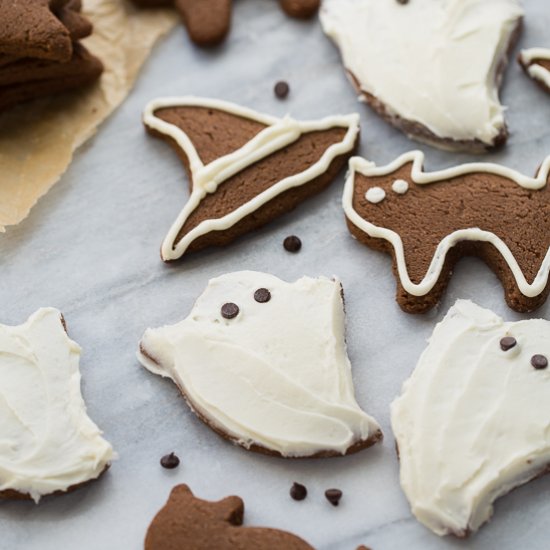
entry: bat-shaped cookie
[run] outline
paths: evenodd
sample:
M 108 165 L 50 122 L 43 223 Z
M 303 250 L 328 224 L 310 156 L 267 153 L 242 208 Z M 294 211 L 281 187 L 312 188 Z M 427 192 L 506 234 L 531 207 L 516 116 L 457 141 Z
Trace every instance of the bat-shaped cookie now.
M 164 261 L 176 260 L 185 253 L 214 245 L 225 245 L 241 235 L 259 227 L 290 210 L 305 199 L 323 189 L 331 183 L 356 147 L 359 134 L 359 115 L 333 116 L 314 121 L 300 122 L 287 117 L 281 119 L 259 113 L 224 101 L 192 97 L 156 99 L 145 108 L 144 123 L 148 131 L 172 144 L 185 164 L 191 186 L 191 196 L 170 230 L 162 245 L 161 254 Z
M 174 487 L 165 506 L 159 511 L 148 528 L 145 541 L 145 550 L 260 550 L 282 549 L 289 550 L 314 550 L 304 540 L 290 533 L 271 528 L 243 527 L 244 503 L 239 496 L 230 496 L 216 502 L 202 500 L 194 496 L 188 485 L 181 484 Z
M 476 530 L 492 517 L 494 501 L 514 488 L 550 471 L 550 370 L 547 363 L 550 358 L 550 322 L 541 318 L 508 323 L 492 312 L 466 300 L 458 300 L 445 317 L 436 327 L 412 375 L 404 384 L 401 396 L 391 404 L 391 420 L 399 452 L 401 485 L 411 505 L 412 513 L 427 527 L 439 535 L 452 534 L 463 537 Z
M 179 13 L 192 41 L 201 46 L 212 46 L 222 42 L 230 30 L 231 19 L 232 0 L 133 0 L 136 5 L 143 7 L 175 6 Z M 278 0 L 282 8 L 289 16 L 297 18 L 309 18 L 317 12 L 321 0 Z
M 528 76 L 534 80 L 538 84 L 546 91 L 550 94 L 550 49 L 540 48 L 532 48 L 530 49 L 522 50 L 518 57 L 518 61 Z
M 482 258 L 501 280 L 508 305 L 519 312 L 532 311 L 544 303 L 550 289 L 548 280 L 550 268 L 550 192 L 548 184 L 550 169 L 550 156 L 546 159 L 534 179 L 497 164 L 481 163 L 466 164 L 431 173 L 423 172 L 423 153 L 415 151 L 403 155 L 387 166 L 381 167 L 357 157 L 350 159 L 350 171 L 345 187 L 343 203 L 349 229 L 356 238 L 370 247 L 391 253 L 398 285 L 397 300 L 402 309 L 411 313 L 426 312 L 438 302 L 449 281 L 454 264 L 463 256 L 470 255 Z

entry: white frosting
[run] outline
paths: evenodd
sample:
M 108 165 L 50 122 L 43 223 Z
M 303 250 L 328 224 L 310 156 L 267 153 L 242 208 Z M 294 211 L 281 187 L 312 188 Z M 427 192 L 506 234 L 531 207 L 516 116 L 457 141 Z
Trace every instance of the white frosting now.
M 259 113 L 232 103 L 219 100 L 191 97 L 165 98 L 153 100 L 146 106 L 143 118 L 145 125 L 174 139 L 188 157 L 193 183 L 191 196 L 171 228 L 162 245 L 161 252 L 163 260 L 173 260 L 181 257 L 192 242 L 201 236 L 213 231 L 219 231 L 227 229 L 277 196 L 291 188 L 303 185 L 324 173 L 335 158 L 352 150 L 355 144 L 359 129 L 359 115 L 355 114 L 328 117 L 316 121 L 298 122 L 289 117 L 280 119 Z M 207 193 L 214 193 L 219 185 L 242 170 L 282 149 L 297 140 L 302 133 L 329 129 L 336 127 L 342 127 L 348 129 L 342 142 L 331 145 L 317 162 L 302 172 L 283 179 L 232 212 L 218 219 L 205 220 L 185 235 L 176 243 L 177 235 L 191 214 L 198 206 Z M 155 111 L 161 108 L 195 106 L 216 109 L 259 122 L 268 126 L 241 148 L 206 165 L 202 163 L 194 146 L 188 137 L 180 128 L 155 116 Z
M 62 324 L 60 311 L 52 308 L 42 308 L 33 314 L 25 324 L 13 327 L 0 324 L 0 491 L 11 490 L 30 495 L 36 502 L 44 495 L 60 491 L 98 477 L 113 459 L 112 446 L 101 436 L 101 432 L 86 414 L 86 408 L 81 395 L 79 365 L 80 347 L 68 337 Z
M 536 62 L 538 60 L 550 60 L 550 49 L 538 48 L 524 49 L 520 53 L 520 61 L 526 68 L 527 72 L 531 78 L 542 83 L 550 89 L 550 71 Z
M 384 200 L 386 196 L 385 192 L 382 188 L 378 187 L 372 187 L 366 192 L 365 197 L 368 201 L 374 204 L 378 203 Z
M 343 205 L 347 219 L 371 237 L 387 239 L 394 247 L 398 274 L 403 287 L 410 295 L 423 296 L 429 293 L 439 279 L 447 253 L 459 242 L 465 240 L 489 242 L 498 250 L 508 265 L 522 294 L 527 297 L 537 297 L 546 287 L 550 271 L 550 248 L 546 253 L 540 269 L 532 283 L 528 283 L 517 261 L 504 241 L 493 233 L 476 228 L 464 228 L 446 236 L 439 244 L 425 276 L 420 283 L 415 283 L 410 279 L 405 260 L 403 244 L 400 235 L 389 229 L 377 226 L 362 218 L 353 207 L 353 201 L 356 172 L 366 176 L 381 176 L 391 174 L 406 164 L 412 162 L 411 178 L 415 184 L 422 185 L 448 180 L 460 176 L 482 172 L 498 175 L 509 179 L 526 189 L 536 190 L 544 188 L 550 175 L 550 156 L 546 158 L 540 169 L 536 178 L 526 176 L 512 169 L 492 163 L 470 163 L 443 170 L 427 173 L 423 171 L 424 154 L 419 151 L 412 151 L 401 156 L 387 166 L 380 167 L 359 157 L 353 157 L 348 164 L 350 168 L 344 190 Z
M 550 369 L 536 370 L 530 364 L 532 355 L 541 354 L 550 358 L 550 322 L 543 320 L 529 320 L 511 323 L 469 301 L 459 300 L 437 326 L 410 379 L 404 383 L 402 394 L 391 406 L 391 420 L 399 451 L 401 484 L 416 518 L 440 536 L 450 533 L 460 536 L 476 530 L 491 517 L 495 499 L 540 474 L 550 461 Z M 512 335 L 518 344 L 509 351 L 501 351 L 500 339 Z
M 392 189 L 395 193 L 400 194 L 404 194 L 408 191 L 409 187 L 409 186 L 408 182 L 402 179 L 396 179 L 392 184 Z
M 519 0 L 412 0 L 404 6 L 396 0 L 322 0 L 321 20 L 325 33 L 339 46 L 345 67 L 354 75 L 363 90 L 379 99 L 385 106 L 389 114 L 421 124 L 438 137 L 469 141 L 477 140 L 490 145 L 505 125 L 503 109 L 499 101 L 497 76 L 499 64 L 505 61 L 507 49 L 513 32 L 523 14 Z
M 355 400 L 349 360 L 347 356 L 344 335 L 344 315 L 340 282 L 328 279 L 303 277 L 294 283 L 288 283 L 268 274 L 244 271 L 224 275 L 211 280 L 186 319 L 174 325 L 146 331 L 142 339 L 139 360 L 151 372 L 170 378 L 178 385 L 193 408 L 213 426 L 246 447 L 255 444 L 289 457 L 309 456 L 322 451 L 344 454 L 353 444 L 375 436 L 379 429 L 375 420 L 361 410 Z M 222 317 L 220 308 L 226 302 L 234 302 L 240 309 L 238 316 L 229 320 Z M 255 302 L 254 293 L 258 288 L 267 288 L 271 294 L 270 302 L 262 303 Z

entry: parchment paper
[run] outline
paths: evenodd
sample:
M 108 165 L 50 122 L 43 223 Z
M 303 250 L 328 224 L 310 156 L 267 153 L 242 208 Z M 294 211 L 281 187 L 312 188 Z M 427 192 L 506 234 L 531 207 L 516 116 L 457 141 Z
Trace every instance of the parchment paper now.
M 94 25 L 94 33 L 82 43 L 105 64 L 105 71 L 98 84 L 86 90 L 56 96 L 20 106 L 0 116 L 0 231 L 4 232 L 6 226 L 17 224 L 25 218 L 36 203 L 60 178 L 71 162 L 75 150 L 93 135 L 101 122 L 106 119 L 125 98 L 131 89 L 140 70 L 156 41 L 170 30 L 178 20 L 176 14 L 168 10 L 138 10 L 125 1 L 105 0 L 87 0 L 84 4 L 83 12 Z

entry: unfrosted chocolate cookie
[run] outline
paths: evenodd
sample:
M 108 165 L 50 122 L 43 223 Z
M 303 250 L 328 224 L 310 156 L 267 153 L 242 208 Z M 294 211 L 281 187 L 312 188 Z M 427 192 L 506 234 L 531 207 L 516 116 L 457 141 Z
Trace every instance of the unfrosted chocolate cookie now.
M 449 281 L 454 266 L 460 258 L 467 255 L 476 256 L 484 260 L 500 279 L 508 306 L 519 312 L 533 311 L 544 303 L 550 290 L 548 281 L 550 269 L 550 191 L 549 187 L 550 157 L 546 159 L 535 178 L 531 178 L 500 165 L 487 163 L 466 164 L 432 173 L 424 172 L 422 152 L 413 152 L 403 155 L 387 166 L 379 167 L 360 158 L 350 160 L 350 173 L 345 187 L 343 203 L 349 229 L 358 240 L 372 248 L 390 253 L 393 258 L 393 269 L 398 282 L 397 301 L 402 309 L 410 313 L 425 312 L 437 304 Z
M 132 0 L 137 6 L 149 8 L 174 5 L 178 11 L 192 41 L 201 46 L 213 46 L 223 41 L 230 29 L 232 0 Z M 282 8 L 289 16 L 297 18 L 308 18 L 314 15 L 318 9 L 321 0 L 279 0 Z
M 263 225 L 290 210 L 305 199 L 327 187 L 339 172 L 355 148 L 359 137 L 358 115 L 334 116 L 315 121 L 299 122 L 287 117 L 281 119 L 262 114 L 224 101 L 189 97 L 154 100 L 145 108 L 144 124 L 151 134 L 162 138 L 173 146 L 184 163 L 191 188 L 191 196 L 167 235 L 161 249 L 161 256 L 166 261 L 176 260 L 186 253 L 207 247 L 225 245 L 242 235 Z
M 243 527 L 244 503 L 239 496 L 229 496 L 218 502 L 205 501 L 195 497 L 187 485 L 182 484 L 174 487 L 165 506 L 159 511 L 148 528 L 145 540 L 145 550 L 177 550 L 181 549 L 192 550 L 271 550 L 276 548 L 288 550 L 313 550 L 313 548 L 302 539 L 290 533 L 271 528 Z

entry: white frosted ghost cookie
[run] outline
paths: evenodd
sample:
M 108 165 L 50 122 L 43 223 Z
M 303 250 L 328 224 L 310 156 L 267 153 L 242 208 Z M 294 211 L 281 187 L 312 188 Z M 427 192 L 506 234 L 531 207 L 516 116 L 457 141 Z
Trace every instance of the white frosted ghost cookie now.
M 445 149 L 481 152 L 504 143 L 508 134 L 498 91 L 508 55 L 519 33 L 523 12 L 519 0 L 327 0 L 323 0 L 320 16 L 324 31 L 340 49 L 344 65 L 361 98 L 389 122 L 413 138 Z
M 67 336 L 63 319 L 59 311 L 52 308 L 42 308 L 35 312 L 24 324 L 17 326 L 0 325 L 0 498 L 31 498 L 37 502 L 45 495 L 68 491 L 100 476 L 108 467 L 113 458 L 112 446 L 101 436 L 101 431 L 86 414 L 86 408 L 80 390 L 80 376 L 79 367 L 80 347 Z
M 550 464 L 550 370 L 547 363 L 550 358 L 550 321 L 538 319 L 507 323 L 492 312 L 465 300 L 458 300 L 435 330 L 411 377 L 404 384 L 401 396 L 392 403 L 391 420 L 399 452 L 401 484 L 417 519 L 438 535 L 453 534 L 461 538 L 475 531 L 492 516 L 494 501 L 514 488 L 544 473 Z
M 520 64 L 528 76 L 534 80 L 538 84 L 546 91 L 550 94 L 550 49 L 540 48 L 529 48 L 521 51 L 518 58 Z
M 304 277 L 293 283 L 287 283 L 272 275 L 249 271 L 228 274 L 212 279 L 186 319 L 176 324 L 146 331 L 140 343 L 139 360 L 151 372 L 171 379 L 176 383 L 194 412 L 220 435 L 250 450 L 286 457 L 337 456 L 354 452 L 380 441 L 383 436 L 376 421 L 360 409 L 355 399 L 350 364 L 346 351 L 344 310 L 341 284 L 333 279 Z

